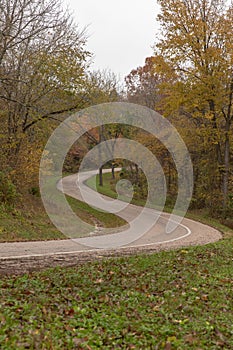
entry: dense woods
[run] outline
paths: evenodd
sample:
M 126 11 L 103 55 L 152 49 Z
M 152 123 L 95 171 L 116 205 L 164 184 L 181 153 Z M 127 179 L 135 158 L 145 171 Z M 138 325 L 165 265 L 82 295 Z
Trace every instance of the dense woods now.
M 106 71 L 90 72 L 89 65 L 93 55 L 86 50 L 86 32 L 76 25 L 68 11 L 64 10 L 60 2 L 53 0 L 36 1 L 32 0 L 1 0 L 0 5 L 0 116 L 1 120 L 0 137 L 0 199 L 2 203 L 13 204 L 19 193 L 25 195 L 38 193 L 38 171 L 41 154 L 46 141 L 54 128 L 63 120 L 72 113 L 88 106 L 106 102 L 125 101 L 146 106 L 163 114 L 175 125 L 186 143 L 192 158 L 194 169 L 194 190 L 191 208 L 207 208 L 212 215 L 231 217 L 233 208 L 233 157 L 232 152 L 233 86 L 233 4 L 227 5 L 225 1 L 191 0 L 159 0 L 160 12 L 158 19 L 160 26 L 160 33 L 154 45 L 154 56 L 145 58 L 144 67 L 135 67 L 125 79 L 125 91 L 121 92 L 118 81 L 113 73 Z M 166 148 L 157 140 L 148 133 L 126 127 L 109 125 L 86 133 L 73 147 L 67 156 L 64 171 L 76 171 L 84 154 L 102 140 L 127 137 L 137 140 L 150 149 L 158 158 L 164 170 L 170 199 L 175 198 L 177 189 L 177 175 L 174 163 Z M 125 174 L 135 184 L 135 189 L 142 197 L 147 195 L 145 178 L 136 165 L 118 159 L 118 163 L 127 170 Z

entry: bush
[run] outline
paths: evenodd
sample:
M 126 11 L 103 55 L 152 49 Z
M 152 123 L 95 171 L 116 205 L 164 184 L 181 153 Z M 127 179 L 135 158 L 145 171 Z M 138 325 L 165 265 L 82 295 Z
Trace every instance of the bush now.
M 4 204 L 11 204 L 11 205 L 15 203 L 18 197 L 16 187 L 12 182 L 8 176 L 4 172 L 0 171 L 0 202 Z

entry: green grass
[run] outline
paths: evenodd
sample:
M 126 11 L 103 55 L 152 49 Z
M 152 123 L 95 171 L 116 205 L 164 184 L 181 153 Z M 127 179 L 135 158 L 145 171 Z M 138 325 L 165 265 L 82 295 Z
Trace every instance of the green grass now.
M 96 221 L 104 227 L 109 228 L 113 228 L 122 226 L 126 224 L 127 224 L 127 222 L 121 218 L 113 214 L 100 211 L 91 207 L 87 204 L 83 202 L 73 198 L 67 196 L 69 204 L 71 205 L 71 207 L 78 216 L 84 221 L 92 224 L 96 222 Z
M 65 237 L 61 232 L 57 230 L 55 226 L 51 223 L 48 217 L 39 204 L 38 210 L 34 212 L 28 210 L 26 211 L 17 209 L 11 210 L 7 210 L 1 206 L 0 211 L 0 242 L 28 241 L 45 240 L 60 239 L 64 239 Z
M 102 194 L 113 198 L 117 198 L 117 194 L 115 188 L 117 181 L 120 180 L 119 173 L 120 172 L 116 172 L 115 175 L 115 179 L 112 179 L 112 177 L 111 173 L 104 173 L 103 176 L 104 185 L 102 186 L 99 185 L 99 176 L 93 176 L 86 181 L 86 185 L 93 189 L 95 189 L 95 185 L 97 191 Z M 146 202 L 144 199 L 137 199 L 133 196 L 131 203 L 137 205 L 144 206 Z M 123 195 L 119 198 L 124 201 L 124 199 Z
M 128 258 L 113 258 L 95 262 L 91 262 L 72 268 L 58 268 L 16 277 L 0 277 L 0 346 L 1 350 L 24 349 L 56 350 L 61 349 L 147 349 L 212 350 L 233 348 L 233 301 L 232 297 L 233 283 L 232 273 L 233 239 L 231 238 L 210 245 L 148 255 L 133 256 Z
M 68 238 L 62 234 L 51 222 L 43 208 L 39 198 L 34 198 L 30 197 L 31 204 L 30 209 L 27 205 L 24 209 L 21 208 L 17 210 L 6 210 L 2 207 L 0 207 L 0 242 L 27 241 L 62 239 Z M 94 225 L 97 223 L 102 226 L 111 228 L 123 226 L 126 222 L 113 214 L 104 213 L 94 209 L 86 204 L 73 198 L 67 196 L 67 199 L 74 212 L 84 221 L 90 224 Z

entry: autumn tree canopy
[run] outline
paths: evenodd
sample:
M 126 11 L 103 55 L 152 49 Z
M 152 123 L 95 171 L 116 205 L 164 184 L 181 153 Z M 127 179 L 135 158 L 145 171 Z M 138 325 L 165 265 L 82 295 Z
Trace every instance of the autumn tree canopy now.
M 157 73 L 166 78 L 160 87 L 166 97 L 163 101 L 163 107 L 167 115 L 178 110 L 189 118 L 195 119 L 197 125 L 210 146 L 209 161 L 216 164 L 214 176 L 221 176 L 221 190 L 223 198 L 223 205 L 225 209 L 229 200 L 229 191 L 232 174 L 232 165 L 230 159 L 231 151 L 230 147 L 232 134 L 233 106 L 233 4 L 228 5 L 226 1 L 222 0 L 158 0 L 161 10 L 158 17 L 161 27 L 161 34 L 155 45 L 155 68 Z
M 146 58 L 144 66 L 133 69 L 130 74 L 126 76 L 125 80 L 127 92 L 127 98 L 129 102 L 136 103 L 147 106 L 152 109 L 154 109 L 159 98 L 158 93 L 158 89 L 159 77 L 154 70 L 155 58 L 153 57 Z

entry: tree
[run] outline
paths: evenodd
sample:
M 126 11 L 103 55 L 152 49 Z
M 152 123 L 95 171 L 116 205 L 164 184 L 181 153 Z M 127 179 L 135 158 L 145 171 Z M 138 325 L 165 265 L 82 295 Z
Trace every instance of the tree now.
M 155 73 L 154 66 L 154 57 L 148 57 L 145 61 L 145 65 L 132 70 L 128 76 L 126 76 L 125 80 L 127 92 L 127 100 L 130 102 L 139 104 L 147 106 L 148 108 L 155 109 L 155 106 L 158 101 L 159 97 L 158 92 L 158 87 L 159 79 L 158 74 Z
M 2 0 L 0 4 L 0 93 L 1 109 L 0 113 L 1 119 L 1 160 L 5 157 L 8 167 L 13 169 L 13 173 L 19 172 L 17 167 L 22 166 L 22 156 L 32 160 L 37 153 L 34 168 L 38 166 L 39 156 L 38 143 L 42 149 L 40 138 L 46 135 L 48 127 L 44 125 L 44 121 L 53 119 L 85 106 L 87 92 L 85 88 L 86 80 L 86 71 L 89 54 L 85 49 L 86 38 L 84 31 L 80 31 L 74 23 L 69 13 L 63 10 L 61 2 L 56 0 Z M 1 167 L 6 167 L 3 161 Z
M 106 115 L 106 125 L 102 125 L 86 132 L 75 144 L 72 148 L 68 156 L 69 162 L 73 164 L 73 170 L 77 171 L 77 160 L 80 161 L 82 156 L 92 148 L 110 139 L 115 140 L 111 146 L 106 144 L 108 154 L 110 158 L 114 156 L 114 148 L 117 140 L 122 134 L 123 126 L 116 124 L 107 124 L 108 120 Z M 115 102 L 120 99 L 119 84 L 117 77 L 111 71 L 105 70 L 97 70 L 99 71 L 94 71 L 88 74 L 88 79 L 87 84 L 88 88 L 87 105 L 90 106 L 104 103 Z M 99 183 L 101 187 L 103 184 L 103 176 L 102 172 L 104 164 L 99 167 Z M 76 125 L 79 129 L 84 131 L 86 126 L 80 124 Z M 114 178 L 114 162 L 112 162 L 112 175 Z M 71 167 L 65 162 L 66 169 Z M 100 159 L 101 161 L 101 154 L 99 154 Z
M 92 105 L 109 102 L 115 102 L 119 100 L 120 99 L 119 86 L 119 82 L 116 75 L 111 71 L 109 70 L 95 70 L 97 71 L 93 71 L 88 74 L 88 89 L 89 93 L 88 104 Z
M 166 97 L 163 101 L 163 106 L 168 114 L 178 110 L 190 118 L 194 118 L 198 126 L 202 129 L 205 139 L 211 147 L 212 151 L 209 156 L 210 161 L 216 163 L 214 176 L 220 175 L 224 211 L 227 208 L 231 170 L 230 157 L 230 143 L 233 115 L 233 35 L 233 4 L 228 5 L 224 0 L 157 0 L 162 10 L 158 18 L 161 25 L 162 36 L 155 45 L 155 60 L 157 73 L 167 77 L 167 83 L 162 83 L 161 88 Z
M 11 1 L 3 0 L 0 5 L 1 9 L 0 22 L 0 96 L 7 114 L 7 130 L 9 137 L 14 136 L 19 132 L 25 132 L 39 121 L 49 117 L 77 107 L 77 96 L 83 86 L 85 64 L 88 54 L 84 49 L 85 39 L 84 33 L 78 31 L 69 14 L 63 11 L 60 2 L 53 0 L 36 1 L 32 0 L 17 0 Z

